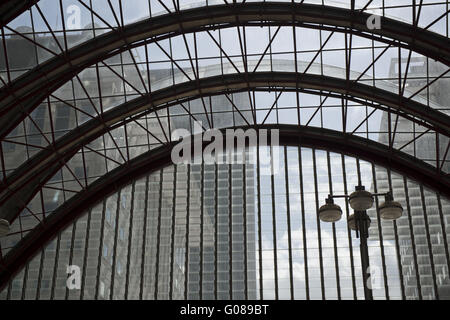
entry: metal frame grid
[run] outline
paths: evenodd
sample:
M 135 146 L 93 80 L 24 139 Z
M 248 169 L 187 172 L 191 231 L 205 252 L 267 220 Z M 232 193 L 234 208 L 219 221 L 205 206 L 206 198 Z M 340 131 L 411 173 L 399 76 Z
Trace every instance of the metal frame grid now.
M 46 1 L 23 1 L 23 10 L 17 5 L 16 18 L 2 15 L 1 88 L 2 138 L 0 146 L 2 177 L 0 189 L 1 215 L 13 222 L 13 230 L 1 243 L 1 258 L 34 228 L 44 227 L 51 212 L 78 193 L 88 190 L 92 183 L 115 168 L 128 163 L 145 151 L 171 143 L 171 132 L 178 127 L 192 127 L 194 120 L 202 120 L 204 128 L 222 128 L 242 125 L 293 124 L 332 129 L 382 143 L 389 147 L 388 156 L 403 152 L 416 157 L 420 167 L 427 163 L 435 168 L 430 178 L 439 182 L 431 187 L 445 196 L 450 170 L 450 133 L 448 127 L 448 97 L 443 89 L 449 84 L 448 2 L 440 1 L 429 3 L 418 1 L 390 6 L 383 2 L 379 8 L 371 1 L 352 1 L 343 9 L 329 0 L 315 5 L 296 0 L 291 3 L 254 3 L 243 1 L 204 2 L 196 4 L 180 1 L 139 1 L 146 9 L 137 14 L 126 1 L 105 1 L 103 7 L 96 1 L 60 1 L 57 10 L 49 10 Z M 65 10 L 69 4 L 80 6 L 86 28 L 70 29 Z M 380 9 L 383 16 L 381 29 L 368 31 L 364 21 L 374 9 Z M 23 62 L 15 47 L 26 49 L 32 61 Z M 440 206 L 442 225 L 445 239 L 445 217 Z M 71 247 L 75 243 L 76 229 L 73 225 Z M 321 185 L 315 191 L 317 207 Z M 224 89 L 214 88 L 214 78 Z M 273 238 L 276 247 L 277 233 L 274 227 Z M 172 219 L 178 219 L 173 205 Z M 158 31 L 163 25 L 169 28 L 164 32 Z M 320 224 L 316 221 L 321 244 Z M 271 180 L 272 190 L 279 184 Z M 230 237 L 234 226 L 230 218 Z M 133 237 L 132 222 L 128 232 Z M 432 238 L 428 242 L 431 256 Z M 272 194 L 272 207 L 277 194 Z M 30 29 L 16 27 L 27 24 Z M 52 290 L 49 297 L 59 295 Z M 333 228 L 334 243 L 338 240 Z M 186 254 L 186 269 L 190 255 Z M 419 181 L 430 187 L 427 180 Z M 434 273 L 435 293 L 437 280 Z M 139 27 L 148 24 L 147 30 Z M 203 260 L 203 248 L 199 254 Z
M 119 187 L 117 192 L 79 216 L 73 227 L 58 235 L 45 249 L 46 254 L 37 255 L 4 291 L 8 298 L 75 299 L 153 299 L 221 299 L 238 298 L 244 295 L 250 298 L 271 299 L 363 299 L 363 280 L 357 243 L 343 221 L 330 225 L 319 223 L 315 214 L 317 198 L 325 198 L 328 191 L 341 192 L 360 181 L 371 186 L 371 190 L 385 191 L 391 189 L 401 192 L 394 184 L 405 185 L 404 194 L 408 197 L 423 199 L 418 204 L 425 207 L 425 200 L 437 196 L 403 176 L 392 175 L 390 171 L 368 162 L 329 151 L 293 146 L 281 146 L 281 176 L 261 176 L 262 164 L 212 166 L 207 169 L 201 165 L 165 167 L 135 180 L 127 188 Z M 370 264 L 380 266 L 381 286 L 373 289 L 374 299 L 439 299 L 438 278 L 447 272 L 449 264 L 448 247 L 442 254 L 435 251 L 444 248 L 443 243 L 433 242 L 428 231 L 425 243 L 417 238 L 422 236 L 411 218 L 411 208 L 408 203 L 407 214 L 395 223 L 376 224 L 369 239 Z M 93 278 L 88 287 L 86 278 L 82 290 L 66 290 L 64 272 L 58 273 L 65 261 L 83 261 L 84 276 Z M 247 183 L 254 187 L 246 189 L 245 196 L 232 197 L 234 187 L 242 186 Z M 411 244 L 404 243 L 404 234 L 398 231 L 399 226 L 416 237 Z M 438 237 L 446 237 L 445 225 L 430 223 L 430 228 L 439 228 Z M 428 207 L 442 217 L 442 202 L 438 201 Z M 409 274 L 399 269 L 407 266 L 413 268 L 411 276 L 417 278 L 417 282 L 410 283 Z M 27 279 L 37 272 L 41 275 L 38 287 Z M 424 270 L 423 254 L 436 262 Z M 224 209 L 212 221 L 210 212 L 217 206 Z M 100 236 L 96 234 L 82 231 L 92 228 L 105 231 Z M 142 196 L 147 199 L 143 208 L 135 205 Z M 127 272 L 116 269 L 119 262 L 127 264 Z M 349 214 L 347 200 L 341 199 L 345 214 Z M 210 194 L 204 186 L 209 182 L 216 191 Z M 259 182 L 263 187 L 255 198 L 254 189 Z M 415 259 L 414 265 L 400 263 L 405 259 Z M 246 284 L 241 290 L 234 290 L 232 284 Z M 249 209 L 242 200 L 248 198 L 253 200 Z M 234 229 L 245 221 L 246 229 Z M 188 271 L 184 274 L 176 271 L 186 266 Z M 81 243 L 74 248 L 75 234 Z M 144 233 L 152 231 L 154 236 L 148 239 Z M 217 248 L 212 251 L 206 250 L 211 244 Z M 241 254 L 244 248 L 249 250 L 248 255 Z M 217 255 L 213 260 L 206 252 Z M 448 210 L 450 203 L 445 200 L 444 205 Z M 374 210 L 368 213 L 376 220 Z M 121 237 L 121 230 L 130 230 Z M 123 205 L 124 194 L 128 200 Z M 209 241 L 211 236 L 219 241 Z M 241 273 L 245 264 L 247 272 Z M 207 204 L 207 197 L 214 201 Z M 397 227 L 393 235 L 390 230 Z M 67 247 L 69 252 L 60 251 Z M 173 202 L 176 191 L 177 201 Z

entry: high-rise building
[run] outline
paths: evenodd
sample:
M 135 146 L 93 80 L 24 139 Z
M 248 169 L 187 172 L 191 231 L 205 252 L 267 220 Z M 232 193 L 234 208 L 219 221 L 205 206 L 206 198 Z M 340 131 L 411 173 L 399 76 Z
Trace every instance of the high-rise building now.
M 129 288 L 126 295 L 134 300 L 140 298 L 141 286 L 145 286 L 141 299 L 184 299 L 185 290 L 189 299 L 215 299 L 215 292 L 219 299 L 235 298 L 245 299 L 244 289 L 249 299 L 256 299 L 254 196 L 246 197 L 246 192 L 231 192 L 231 184 L 254 192 L 254 165 L 246 164 L 190 165 L 173 165 L 137 181 L 133 185 L 110 197 L 92 209 L 76 225 L 77 230 L 82 229 L 89 239 L 74 237 L 73 232 L 67 229 L 28 265 L 26 281 L 29 285 L 24 292 L 24 298 L 56 299 L 71 298 L 73 293 L 67 289 L 67 265 L 85 265 L 83 299 L 118 299 L 125 297 L 125 288 Z M 73 82 L 58 89 L 58 97 L 73 97 L 72 103 L 83 112 L 77 112 L 63 101 L 54 97 L 34 110 L 35 121 L 9 134 L 12 139 L 27 135 L 25 143 L 37 148 L 28 147 L 27 152 L 29 157 L 48 143 L 40 132 L 49 132 L 50 126 L 54 126 L 55 136 L 47 138 L 53 141 L 65 134 L 68 127 L 72 128 L 88 120 L 98 112 L 116 105 L 127 95 L 132 99 L 137 96 L 134 88 L 139 87 L 141 79 L 157 87 L 159 82 L 171 81 L 175 75 L 168 69 L 152 70 L 149 81 L 145 70 L 138 76 L 130 54 L 108 60 L 110 65 L 121 65 L 113 70 L 91 68 L 86 70 Z M 106 154 L 108 149 L 123 146 L 126 138 L 142 153 L 166 140 L 174 129 L 184 128 L 194 132 L 189 118 L 178 116 L 171 117 L 150 115 L 139 124 L 151 129 L 152 135 L 131 124 L 126 132 L 116 130 L 101 142 Z M 114 161 L 100 160 L 91 153 L 76 159 L 74 177 L 80 182 L 90 175 L 104 175 L 106 167 L 114 168 Z M 32 66 L 33 55 L 28 54 L 27 42 L 19 37 L 6 40 L 6 45 L 15 48 L 11 63 L 18 69 Z M 5 163 L 11 164 L 26 153 L 13 142 L 4 146 Z M 44 197 L 44 217 L 65 200 L 62 192 L 56 197 Z M 231 103 L 225 96 L 211 97 L 208 102 L 216 111 L 227 110 Z M 221 128 L 235 122 L 231 113 L 212 119 Z M 102 72 L 101 92 L 104 98 L 92 97 L 94 87 L 98 85 L 96 72 Z M 204 100 L 199 99 L 189 102 L 187 107 L 193 112 L 203 109 Z M 22 298 L 16 289 L 24 284 L 18 278 L 10 291 L 10 299 Z M 245 94 L 235 94 L 231 97 L 238 106 L 249 102 Z M 12 248 L 19 238 L 2 239 L 2 248 Z M 244 237 L 242 226 L 244 214 L 248 222 L 247 234 L 251 237 Z M 20 219 L 25 224 L 33 217 L 24 210 Z M 145 245 L 144 256 L 137 256 L 137 246 Z M 63 170 L 51 180 L 56 182 L 64 174 L 72 174 Z M 31 210 L 41 212 L 41 203 L 33 203 Z M 42 274 L 38 272 L 41 262 L 48 266 Z M 244 272 L 247 272 L 248 285 L 244 288 Z M 18 225 L 13 225 L 12 232 L 21 230 Z M 0 60 L 0 69 L 5 70 L 5 62 Z M 147 218 L 147 231 L 142 228 Z M 51 42 L 51 38 L 39 40 Z
M 403 218 L 396 220 L 396 231 L 392 222 L 382 221 L 382 236 L 384 240 L 398 240 L 405 290 L 406 299 L 418 299 L 420 295 L 425 299 L 434 299 L 438 293 L 440 299 L 450 299 L 450 278 L 446 267 L 445 246 L 441 239 L 442 233 L 441 214 L 444 221 L 444 227 L 449 231 L 450 216 L 436 195 L 423 189 L 419 184 L 408 183 L 400 176 L 393 174 L 391 178 L 391 186 L 389 186 L 389 172 L 381 168 L 376 171 L 377 186 L 378 190 L 392 190 L 396 201 L 400 202 L 404 209 Z M 450 101 L 450 93 L 448 89 L 449 80 L 439 81 L 436 85 L 430 86 L 425 90 L 420 91 L 426 85 L 426 76 L 435 77 L 446 71 L 445 66 L 422 57 L 410 57 L 412 59 L 402 58 L 399 67 L 399 58 L 392 58 L 389 70 L 389 79 L 399 78 L 399 69 L 403 78 L 407 71 L 407 81 L 403 84 L 406 98 L 419 91 L 419 98 L 445 113 L 449 113 L 447 107 Z M 444 155 L 448 144 L 448 139 L 441 136 L 438 142 L 435 134 L 426 134 L 424 126 L 411 128 L 411 122 L 402 117 L 389 117 L 385 112 L 381 120 L 379 141 L 384 144 L 389 145 L 389 139 L 394 139 L 393 144 L 397 149 L 405 145 L 404 152 L 414 155 L 430 163 L 434 163 L 437 147 L 440 155 Z M 378 240 L 376 211 L 370 210 L 372 223 L 370 237 Z M 436 276 L 437 294 L 433 286 L 433 272 Z M 396 134 L 389 137 L 389 125 Z M 443 170 L 447 172 L 450 168 L 448 163 L 444 164 Z

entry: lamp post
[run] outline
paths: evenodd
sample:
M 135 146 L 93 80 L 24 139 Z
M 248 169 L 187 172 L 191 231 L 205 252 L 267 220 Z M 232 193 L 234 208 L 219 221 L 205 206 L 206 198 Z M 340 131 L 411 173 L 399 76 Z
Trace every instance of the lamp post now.
M 325 205 L 321 206 L 318 212 L 320 220 L 324 222 L 336 222 L 340 220 L 342 215 L 342 210 L 338 205 L 334 203 L 333 198 L 347 198 L 350 204 L 355 213 L 348 216 L 347 222 L 350 229 L 356 231 L 356 237 L 360 239 L 360 248 L 364 293 L 366 300 L 373 300 L 372 290 L 368 287 L 369 274 L 368 270 L 370 265 L 367 241 L 369 234 L 369 229 L 371 220 L 367 214 L 367 210 L 373 206 L 375 196 L 385 196 L 385 201 L 379 207 L 379 213 L 381 218 L 385 220 L 394 220 L 401 217 L 403 210 L 402 206 L 394 200 L 391 192 L 383 193 L 377 193 L 373 194 L 365 190 L 365 186 L 359 185 L 355 187 L 355 191 L 349 195 L 328 195 Z

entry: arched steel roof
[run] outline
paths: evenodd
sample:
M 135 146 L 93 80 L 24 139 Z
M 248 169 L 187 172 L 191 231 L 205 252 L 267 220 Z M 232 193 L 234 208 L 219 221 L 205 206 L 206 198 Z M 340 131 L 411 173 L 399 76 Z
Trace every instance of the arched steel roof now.
M 153 92 L 120 105 L 87 122 L 61 138 L 48 148 L 41 151 L 8 176 L 0 196 L 1 212 L 1 217 L 13 221 L 23 208 L 17 199 L 28 202 L 48 179 L 81 148 L 130 117 L 138 114 L 154 112 L 184 100 L 191 100 L 204 96 L 257 88 L 311 89 L 324 90 L 376 102 L 373 107 L 383 109 L 382 105 L 391 108 L 392 112 L 400 115 L 411 116 L 412 121 L 429 128 L 450 138 L 450 117 L 429 107 L 402 97 L 388 91 L 358 83 L 349 84 L 346 80 L 313 74 L 298 74 L 291 72 L 254 72 L 210 77 L 179 84 Z M 433 176 L 423 176 L 428 179 L 449 180 L 437 167 Z M 435 190 L 450 196 L 444 188 Z M 428 181 L 420 181 L 427 184 Z
M 371 14 L 345 9 L 311 4 L 263 2 L 264 3 L 242 3 L 208 6 L 155 17 L 135 23 L 97 37 L 63 53 L 28 72 L 0 90 L 0 138 L 3 138 L 41 102 L 64 83 L 85 68 L 110 56 L 132 48 L 135 44 L 140 45 L 185 33 L 244 25 L 298 25 L 309 27 L 315 24 L 317 28 L 326 29 L 328 25 L 336 28 L 332 30 L 355 34 L 375 40 L 412 50 L 450 66 L 450 40 L 444 36 L 392 19 L 381 17 L 382 28 L 369 30 L 365 24 Z
M 119 53 L 139 46 L 186 33 L 240 26 L 299 26 L 340 32 L 356 35 L 398 47 L 408 49 L 450 66 L 450 42 L 448 38 L 403 22 L 381 17 L 382 29 L 369 30 L 365 24 L 370 14 L 341 8 L 299 3 L 280 3 L 264 2 L 216 5 L 174 12 L 121 27 L 86 42 L 38 66 L 0 89 L 0 138 L 3 138 L 49 95 L 84 69 Z M 132 118 L 165 108 L 178 102 L 212 95 L 237 92 L 254 89 L 267 90 L 277 90 L 289 88 L 300 91 L 307 89 L 328 91 L 339 94 L 343 98 L 364 103 L 364 99 L 379 104 L 372 107 L 393 113 L 450 138 L 450 118 L 442 113 L 419 102 L 389 91 L 343 79 L 311 74 L 297 74 L 290 72 L 243 72 L 198 79 L 162 89 L 123 104 L 76 128 L 31 158 L 5 179 L 0 196 L 0 217 L 13 221 L 23 207 L 16 204 L 24 201 L 28 203 L 45 182 L 49 179 L 86 144 Z M 170 152 L 173 142 L 131 160 L 100 178 L 65 203 L 38 225 L 9 252 L 0 265 L 0 290 L 21 267 L 48 241 L 73 221 L 87 208 L 139 176 L 170 164 Z M 357 157 L 394 170 L 418 181 L 450 199 L 450 176 L 442 172 L 439 166 L 439 157 L 435 167 L 396 149 L 355 135 L 319 128 L 285 125 L 255 125 L 251 128 L 280 129 L 280 142 L 285 145 L 298 145 L 339 152 Z M 0 6 L 0 22 L 3 26 L 37 2 L 9 0 Z
M 0 291 L 8 282 L 34 254 L 49 241 L 78 217 L 87 209 L 135 179 L 172 163 L 171 156 L 171 149 L 179 142 L 176 141 L 147 152 L 133 159 L 108 173 L 68 200 L 38 225 L 29 233 L 4 257 L 3 262 L 0 266 Z M 436 190 L 444 190 L 443 195 L 449 196 L 450 181 L 440 181 L 436 179 L 428 179 L 435 175 L 435 168 L 423 162 L 419 162 L 413 157 L 400 152 L 391 150 L 386 146 L 370 140 L 352 135 L 325 129 L 292 125 L 262 125 L 264 126 L 237 127 L 243 129 L 252 128 L 269 130 L 274 129 L 279 129 L 280 145 L 296 145 L 337 152 L 356 157 L 391 169 L 419 181 L 426 181 L 428 186 Z M 204 142 L 203 148 L 209 143 Z M 225 134 L 221 136 L 225 138 Z
M 40 0 L 4 0 L 0 5 L 0 27 L 4 26 L 28 9 L 38 2 Z

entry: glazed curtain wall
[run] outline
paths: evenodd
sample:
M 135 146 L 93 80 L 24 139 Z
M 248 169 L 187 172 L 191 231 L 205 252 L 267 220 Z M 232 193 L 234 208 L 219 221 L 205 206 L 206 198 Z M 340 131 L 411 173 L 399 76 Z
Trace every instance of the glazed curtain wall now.
M 343 219 L 335 224 L 319 222 L 316 211 L 329 193 L 340 194 L 351 191 L 360 180 L 371 192 L 393 191 L 394 196 L 405 208 L 403 216 L 395 222 L 381 222 L 373 208 L 368 212 L 372 220 L 369 239 L 369 255 L 373 272 L 374 299 L 448 299 L 448 240 L 450 203 L 406 178 L 367 162 L 335 153 L 307 148 L 279 147 L 279 173 L 273 176 L 262 174 L 271 164 L 197 165 L 170 166 L 137 180 L 92 208 L 71 226 L 62 232 L 22 270 L 2 293 L 2 298 L 13 299 L 251 299 L 364 299 L 358 238 L 347 228 L 346 217 L 353 212 L 342 198 L 337 203 L 344 209 Z M 81 272 L 81 289 L 67 290 L 67 265 L 79 265 Z

